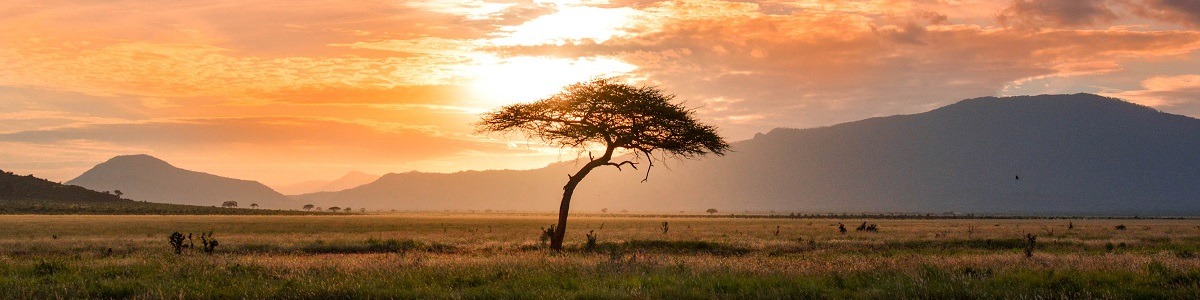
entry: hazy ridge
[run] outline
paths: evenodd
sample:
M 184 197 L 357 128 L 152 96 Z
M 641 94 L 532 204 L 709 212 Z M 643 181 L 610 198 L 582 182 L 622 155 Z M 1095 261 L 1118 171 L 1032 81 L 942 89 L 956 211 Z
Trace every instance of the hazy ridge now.
M 573 210 L 701 211 L 711 207 L 724 211 L 901 212 L 1025 213 L 1058 214 L 1148 214 L 1171 215 L 1200 214 L 1200 120 L 1161 112 L 1115 99 L 1088 94 L 974 98 L 924 113 L 876 118 L 812 129 L 778 129 L 734 144 L 732 155 L 669 164 L 670 170 L 657 166 L 646 183 L 640 183 L 641 171 L 600 170 L 587 178 L 576 192 Z M 375 182 L 349 190 L 297 196 L 304 201 L 374 209 L 426 210 L 471 209 L 551 210 L 557 207 L 562 185 L 576 166 L 564 162 L 532 171 L 473 171 L 448 174 L 408 173 L 385 175 Z

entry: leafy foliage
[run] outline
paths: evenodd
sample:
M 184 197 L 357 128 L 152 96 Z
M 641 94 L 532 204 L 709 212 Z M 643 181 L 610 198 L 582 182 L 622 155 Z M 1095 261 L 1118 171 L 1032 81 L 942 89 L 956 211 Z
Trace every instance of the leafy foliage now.
M 612 78 L 600 78 L 567 86 L 563 91 L 548 98 L 530 103 L 520 103 L 506 106 L 486 114 L 476 126 L 479 132 L 509 132 L 518 131 L 540 139 L 548 144 L 571 148 L 583 148 L 600 145 L 610 150 L 615 149 L 632 150 L 634 155 L 647 158 L 653 163 L 653 153 L 690 158 L 710 153 L 722 155 L 728 151 L 729 145 L 716 132 L 716 127 L 699 123 L 694 117 L 694 111 L 673 102 L 675 96 L 665 94 L 656 88 L 647 86 L 639 87 L 618 83 Z

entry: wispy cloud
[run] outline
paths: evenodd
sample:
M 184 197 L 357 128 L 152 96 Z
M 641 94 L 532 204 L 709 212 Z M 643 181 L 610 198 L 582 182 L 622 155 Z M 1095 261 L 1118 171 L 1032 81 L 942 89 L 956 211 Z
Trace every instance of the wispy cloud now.
M 535 167 L 557 158 L 538 146 L 514 147 L 473 135 L 470 124 L 479 112 L 498 105 L 542 97 L 571 82 L 598 76 L 620 76 L 672 92 L 736 140 L 778 126 L 811 127 L 875 116 L 919 112 L 964 98 L 1011 93 L 1102 92 L 1177 113 L 1200 116 L 1192 102 L 1194 73 L 1178 69 L 1200 57 L 1200 11 L 1191 0 L 1008 0 L 722 1 L 718 0 L 454 1 L 291 1 L 287 3 L 223 1 L 205 3 L 133 0 L 90 2 L 13 0 L 0 4 L 0 115 L 0 162 L 43 161 L 47 172 L 65 173 L 70 157 L 100 157 L 126 151 L 143 151 L 211 168 L 251 159 L 304 177 L 326 170 L 358 168 L 379 173 L 416 169 L 441 171 L 498 167 Z M 251 179 L 270 172 L 241 167 L 227 167 L 230 175 Z M 502 161 L 495 157 L 520 153 Z

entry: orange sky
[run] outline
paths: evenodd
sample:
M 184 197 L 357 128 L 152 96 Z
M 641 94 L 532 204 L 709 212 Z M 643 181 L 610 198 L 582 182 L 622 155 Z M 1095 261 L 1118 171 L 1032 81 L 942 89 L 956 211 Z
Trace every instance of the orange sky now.
M 470 125 L 481 112 L 508 103 L 538 99 L 569 83 L 597 76 L 624 76 L 628 81 L 659 86 L 695 107 L 704 121 L 716 124 L 733 141 L 776 127 L 813 127 L 883 115 L 916 113 L 977 96 L 1088 92 L 1114 96 L 1178 114 L 1200 117 L 1200 4 L 1193 0 L 1012 0 L 596 1 L 67 1 L 8 1 L 0 3 L 0 169 L 65 181 L 114 155 L 144 153 L 160 157 L 181 167 L 276 185 L 314 179 L 333 179 L 352 169 L 372 173 L 535 167 L 574 156 L 574 152 L 540 146 L 520 137 L 475 135 Z

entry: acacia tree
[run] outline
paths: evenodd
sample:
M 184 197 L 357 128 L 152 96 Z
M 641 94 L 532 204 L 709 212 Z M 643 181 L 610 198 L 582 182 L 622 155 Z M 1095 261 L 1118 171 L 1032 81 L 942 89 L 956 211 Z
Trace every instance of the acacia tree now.
M 665 94 L 655 87 L 643 86 L 639 87 L 616 82 L 614 78 L 600 78 L 569 85 L 560 92 L 547 98 L 530 103 L 521 103 L 505 106 L 484 115 L 476 127 L 479 132 L 520 132 L 549 144 L 566 148 L 585 149 L 605 149 L 598 157 L 588 151 L 589 161 L 573 175 L 568 175 L 560 206 L 558 222 L 551 239 L 551 249 L 561 250 L 564 237 L 571 198 L 575 189 L 584 177 L 598 167 L 611 166 L 621 170 L 624 165 L 636 169 L 640 163 L 646 163 L 646 175 L 642 181 L 648 180 L 649 172 L 655 161 L 661 161 L 672 158 L 694 158 L 711 153 L 721 156 L 729 150 L 729 144 L 716 133 L 716 127 L 697 122 L 693 111 L 673 102 L 674 95 Z

